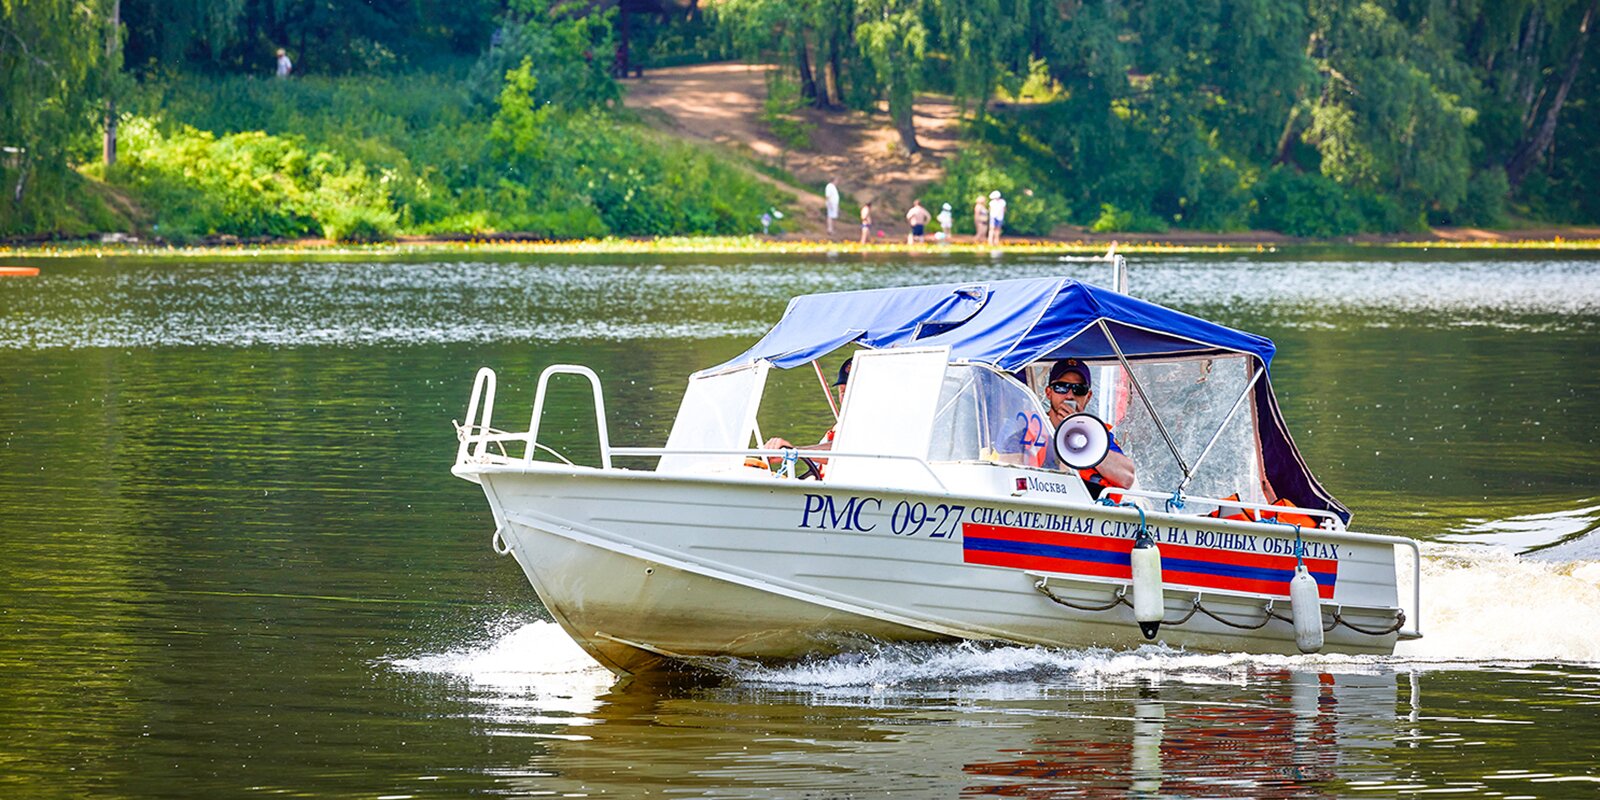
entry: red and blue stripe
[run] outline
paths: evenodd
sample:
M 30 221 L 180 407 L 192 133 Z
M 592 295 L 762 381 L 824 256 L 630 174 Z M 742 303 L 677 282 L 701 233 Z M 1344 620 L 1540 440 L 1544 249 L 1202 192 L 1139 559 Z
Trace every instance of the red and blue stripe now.
M 1032 571 L 1131 580 L 1131 539 L 1117 538 L 970 523 L 962 525 L 964 562 Z M 1165 584 L 1201 589 L 1236 591 L 1286 597 L 1297 565 L 1294 556 L 1260 554 L 1160 542 L 1163 577 Z M 1305 563 L 1318 585 L 1319 595 L 1326 600 L 1333 597 L 1338 571 L 1338 560 L 1306 558 Z

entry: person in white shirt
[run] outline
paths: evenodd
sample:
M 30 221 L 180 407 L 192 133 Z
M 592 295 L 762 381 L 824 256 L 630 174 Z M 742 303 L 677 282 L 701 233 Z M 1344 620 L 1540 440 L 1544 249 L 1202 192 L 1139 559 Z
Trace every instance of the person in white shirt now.
M 1000 191 L 996 190 L 989 193 L 990 200 L 988 206 L 989 218 L 988 245 L 997 246 L 1004 228 L 1007 204 Z
M 276 52 L 276 77 L 281 78 L 286 78 L 290 76 L 293 66 L 291 61 L 287 55 L 285 49 L 279 48 Z
M 840 193 L 835 183 L 830 179 L 825 188 L 826 221 L 827 231 L 830 235 L 835 234 L 835 223 L 840 213 Z

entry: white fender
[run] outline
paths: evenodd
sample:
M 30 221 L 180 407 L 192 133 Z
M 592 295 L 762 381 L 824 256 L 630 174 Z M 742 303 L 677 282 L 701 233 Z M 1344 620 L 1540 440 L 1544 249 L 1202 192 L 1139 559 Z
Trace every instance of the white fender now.
M 1295 575 L 1290 582 L 1291 609 L 1297 646 L 1302 653 L 1316 653 L 1323 647 L 1324 633 L 1322 623 L 1321 603 L 1316 582 L 1305 566 L 1301 564 L 1296 567 Z
M 1146 533 L 1138 538 L 1130 554 L 1132 571 L 1132 587 L 1134 615 L 1146 640 L 1156 636 L 1165 613 L 1163 582 L 1161 560 L 1159 549 Z

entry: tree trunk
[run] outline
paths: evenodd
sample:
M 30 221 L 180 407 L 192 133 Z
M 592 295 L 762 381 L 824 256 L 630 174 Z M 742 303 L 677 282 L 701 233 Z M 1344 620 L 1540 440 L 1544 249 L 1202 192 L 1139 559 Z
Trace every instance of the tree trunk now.
M 114 82 L 116 72 L 119 66 L 116 56 L 120 47 L 120 0 L 114 0 L 107 34 L 106 51 L 107 66 L 105 128 L 103 144 L 103 162 L 107 168 L 115 165 L 117 157 L 117 132 L 118 120 L 115 101 Z
M 903 144 L 908 154 L 914 155 L 920 152 L 921 148 L 916 136 L 914 121 L 913 107 L 909 104 L 902 114 L 896 114 L 894 122 Z
M 618 40 L 614 56 L 613 73 L 617 78 L 627 79 L 631 68 L 629 43 L 630 33 L 629 14 L 618 5 L 617 22 Z
M 823 58 L 821 69 L 823 77 L 823 106 L 829 108 L 835 108 L 841 105 L 843 100 L 840 90 L 838 76 L 838 64 L 839 58 L 836 37 L 830 36 L 826 43 L 826 54 Z
M 1288 164 L 1290 151 L 1294 142 L 1296 124 L 1301 112 L 1301 106 L 1307 89 L 1303 82 L 1296 86 L 1294 96 L 1295 100 L 1290 109 L 1278 141 L 1272 166 Z M 1308 61 L 1316 56 L 1321 37 L 1318 32 L 1314 31 L 1309 34 L 1305 55 Z
M 845 98 L 843 94 L 842 71 L 842 49 L 839 34 L 835 33 L 834 37 L 831 43 L 828 66 L 833 84 L 831 90 L 833 100 L 841 107 L 845 105 Z
M 802 97 L 813 105 L 818 105 L 817 98 L 817 86 L 810 63 L 809 44 L 807 34 L 803 29 L 798 32 L 797 37 L 796 59 L 801 85 L 801 91 Z
M 1572 46 L 1567 65 L 1560 82 L 1548 104 L 1544 105 L 1537 127 L 1519 143 L 1505 165 L 1508 182 L 1514 192 L 1531 171 L 1543 158 L 1553 143 L 1559 115 L 1571 87 L 1578 73 L 1586 47 L 1590 28 L 1600 0 L 1591 0 L 1579 24 L 1577 36 Z

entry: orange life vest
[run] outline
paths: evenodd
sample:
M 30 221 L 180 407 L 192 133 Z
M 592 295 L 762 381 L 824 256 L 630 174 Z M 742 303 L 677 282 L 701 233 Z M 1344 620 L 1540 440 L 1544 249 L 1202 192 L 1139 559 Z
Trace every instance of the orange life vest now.
M 1289 512 L 1262 511 L 1261 520 L 1275 520 L 1281 523 L 1299 526 L 1305 528 L 1317 528 L 1317 520 L 1307 515 Z M 1282 507 L 1295 507 L 1286 499 L 1279 499 L 1271 505 Z
M 1264 510 L 1258 513 L 1254 510 L 1237 506 L 1223 505 L 1207 515 L 1210 517 L 1241 521 L 1276 521 L 1280 523 L 1308 528 L 1317 528 L 1317 521 L 1309 516 L 1292 512 Z M 1271 504 L 1278 507 L 1295 508 L 1287 499 L 1279 499 Z M 1222 499 L 1226 501 L 1240 502 L 1240 496 L 1237 492 Z
M 1258 521 L 1257 517 L 1253 510 L 1237 506 L 1221 505 L 1207 515 L 1208 517 L 1240 521 Z M 1241 502 L 1240 496 L 1237 492 L 1221 499 L 1225 501 Z

